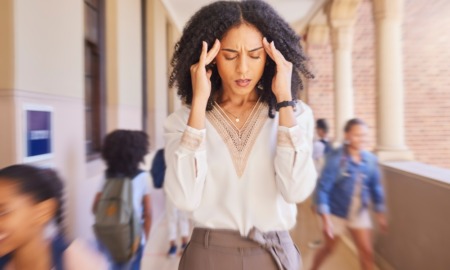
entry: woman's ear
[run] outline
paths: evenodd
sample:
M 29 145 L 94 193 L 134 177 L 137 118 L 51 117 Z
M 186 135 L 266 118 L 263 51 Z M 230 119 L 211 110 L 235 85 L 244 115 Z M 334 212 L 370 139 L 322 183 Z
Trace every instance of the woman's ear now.
M 38 203 L 35 207 L 35 214 L 34 218 L 35 218 L 36 225 L 44 225 L 48 223 L 55 217 L 58 206 L 56 199 L 48 199 L 46 200 Z

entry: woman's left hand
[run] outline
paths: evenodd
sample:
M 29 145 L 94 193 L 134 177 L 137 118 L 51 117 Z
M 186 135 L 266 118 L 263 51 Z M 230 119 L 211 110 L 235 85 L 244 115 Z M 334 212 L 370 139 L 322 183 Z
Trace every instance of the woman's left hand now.
M 377 213 L 376 216 L 379 227 L 382 233 L 387 233 L 388 227 L 388 223 L 386 217 L 384 213 Z
M 274 40 L 270 44 L 264 36 L 263 41 L 263 45 L 266 52 L 275 63 L 276 65 L 276 72 L 274 77 L 272 81 L 272 90 L 278 102 L 287 101 L 292 101 L 291 86 L 291 80 L 292 76 L 293 64 L 285 59 L 281 52 L 275 47 Z

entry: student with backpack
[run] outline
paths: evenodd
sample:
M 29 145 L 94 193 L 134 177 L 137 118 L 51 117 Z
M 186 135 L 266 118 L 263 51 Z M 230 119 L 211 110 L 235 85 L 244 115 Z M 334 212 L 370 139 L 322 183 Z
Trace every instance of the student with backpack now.
M 20 270 L 24 269 L 43 270 L 69 270 L 73 269 L 96 270 L 104 270 L 108 268 L 105 260 L 86 246 L 80 245 L 81 241 L 75 241 L 70 244 L 65 238 L 61 228 L 56 229 L 56 233 L 49 236 L 46 230 L 54 221 L 59 228 L 63 222 L 63 184 L 56 172 L 50 169 L 42 169 L 28 165 L 13 165 L 0 170 L 0 270 Z
M 320 173 L 326 154 L 328 154 L 332 149 L 331 143 L 328 137 L 329 128 L 326 120 L 324 119 L 318 119 L 316 122 L 316 129 L 317 139 L 314 141 L 313 146 L 313 159 L 316 166 L 317 171 Z
M 168 223 L 169 231 L 169 249 L 167 253 L 168 257 L 173 257 L 177 255 L 177 251 L 178 248 L 176 243 L 177 237 L 177 232 L 179 227 L 179 232 L 181 236 L 181 242 L 180 251 L 178 254 L 182 254 L 187 246 L 190 230 L 188 215 L 185 211 L 179 210 L 167 197 L 166 202 L 166 215 Z M 151 166 L 150 172 L 153 179 L 154 188 L 158 189 L 163 187 L 164 180 L 166 167 L 164 153 L 164 149 L 159 149 L 156 153 Z
M 149 188 L 149 174 L 138 169 L 149 149 L 148 135 L 143 131 L 116 130 L 106 136 L 102 149 L 102 156 L 107 166 L 102 187 L 94 199 L 93 210 L 95 217 L 94 231 L 100 243 L 107 251 L 113 262 L 112 269 L 125 270 L 139 270 L 145 244 L 149 236 L 151 225 L 151 214 Z

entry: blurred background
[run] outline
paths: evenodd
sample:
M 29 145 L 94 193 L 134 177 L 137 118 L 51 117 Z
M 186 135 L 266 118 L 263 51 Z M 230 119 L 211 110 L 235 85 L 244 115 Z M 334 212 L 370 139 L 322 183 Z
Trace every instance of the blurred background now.
M 103 137 L 109 132 L 118 128 L 144 130 L 150 135 L 152 152 L 148 158 L 149 162 L 154 152 L 164 146 L 163 123 L 168 115 L 181 106 L 175 90 L 167 87 L 171 55 L 185 23 L 202 6 L 213 1 L 205 0 L 0 0 L 0 167 L 23 162 L 57 169 L 65 180 L 67 196 L 66 223 L 70 237 L 93 241 L 91 205 L 105 168 L 99 154 Z M 301 97 L 312 107 L 316 118 L 326 118 L 331 126 L 330 134 L 336 144 L 341 142 L 343 125 L 349 118 L 358 117 L 364 119 L 370 127 L 369 148 L 380 158 L 388 200 L 390 227 L 388 234 L 375 236 L 375 248 L 378 267 L 382 269 L 414 270 L 450 270 L 450 232 L 447 227 L 450 222 L 450 81 L 450 1 L 445 0 L 268 0 L 302 37 L 302 44 L 310 60 L 310 67 L 316 78 L 307 82 Z M 168 244 L 165 240 L 164 195 L 161 190 L 152 190 L 154 222 L 152 233 L 144 258 L 144 269 L 176 269 L 177 259 L 166 259 L 165 254 Z M 308 206 L 299 205 L 298 226 L 291 232 L 302 250 L 307 266 L 314 251 L 304 245 L 310 240 L 307 223 L 314 218 Z M 344 240 L 338 251 L 323 268 L 337 270 L 358 269 L 357 257 L 352 242 Z

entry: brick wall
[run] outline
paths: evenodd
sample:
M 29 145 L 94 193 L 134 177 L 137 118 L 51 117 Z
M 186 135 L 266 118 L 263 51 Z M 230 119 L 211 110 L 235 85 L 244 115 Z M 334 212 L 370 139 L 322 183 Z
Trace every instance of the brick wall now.
M 369 125 L 368 149 L 373 150 L 376 146 L 376 104 L 375 67 L 375 50 L 374 46 L 375 38 L 375 30 L 372 7 L 372 1 L 368 0 L 363 0 L 359 7 L 356 21 L 354 29 L 353 58 L 353 75 L 354 99 L 355 117 L 361 118 Z
M 405 8 L 403 32 L 405 95 L 406 140 L 408 145 L 413 151 L 417 160 L 442 167 L 450 168 L 450 31 L 450 0 L 405 0 Z
M 450 35 L 448 31 L 450 23 L 450 0 L 406 0 L 403 30 L 405 98 L 405 120 L 406 144 L 414 153 L 417 160 L 426 163 L 442 167 L 450 168 Z M 373 9 L 371 0 L 363 0 L 358 10 L 354 33 L 353 58 L 353 79 L 355 95 L 355 116 L 362 118 L 367 122 L 370 128 L 369 141 L 369 149 L 373 150 L 376 146 L 376 107 L 374 29 Z M 334 118 L 333 81 L 333 58 L 331 45 L 309 47 L 307 51 L 317 78 L 308 84 L 308 101 L 314 111 L 316 118 L 323 117 L 329 119 L 332 125 Z
M 334 138 L 334 102 L 333 79 L 333 57 L 331 45 L 330 44 L 323 46 L 307 46 L 307 53 L 310 58 L 311 69 L 315 76 L 315 79 L 308 81 L 306 88 L 307 94 L 307 100 L 313 111 L 316 119 L 325 118 L 328 122 L 330 126 L 330 136 Z

